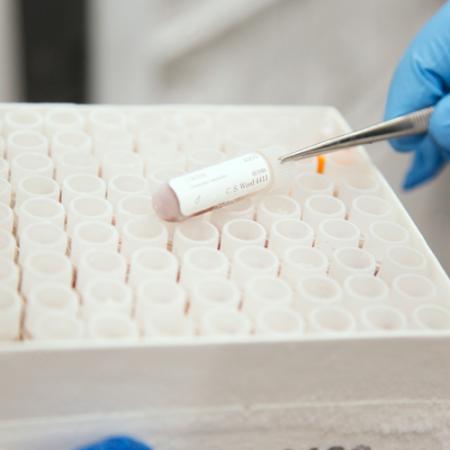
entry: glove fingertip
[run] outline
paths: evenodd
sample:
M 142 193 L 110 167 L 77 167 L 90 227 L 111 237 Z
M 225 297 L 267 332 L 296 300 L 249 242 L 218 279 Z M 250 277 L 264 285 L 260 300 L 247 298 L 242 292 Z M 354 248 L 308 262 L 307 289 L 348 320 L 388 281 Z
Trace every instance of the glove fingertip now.
M 442 170 L 445 165 L 445 160 L 440 150 L 434 143 L 431 137 L 427 135 L 416 149 L 411 165 L 407 173 L 403 183 L 403 187 L 405 190 L 409 190 L 435 177 Z
M 403 190 L 408 191 L 412 190 L 414 188 L 420 184 L 421 183 L 416 180 L 416 177 L 412 176 L 410 171 L 405 177 L 403 181 L 402 186 Z
M 409 191 L 421 185 L 434 178 L 435 174 L 418 173 L 418 171 L 414 169 L 410 169 L 407 173 L 403 181 L 402 186 L 403 190 Z
M 404 153 L 405 152 L 409 152 L 415 149 L 416 146 L 420 143 L 421 139 L 421 137 L 417 136 L 410 136 L 412 137 L 408 137 L 397 139 L 391 139 L 389 142 L 390 144 L 396 151 Z

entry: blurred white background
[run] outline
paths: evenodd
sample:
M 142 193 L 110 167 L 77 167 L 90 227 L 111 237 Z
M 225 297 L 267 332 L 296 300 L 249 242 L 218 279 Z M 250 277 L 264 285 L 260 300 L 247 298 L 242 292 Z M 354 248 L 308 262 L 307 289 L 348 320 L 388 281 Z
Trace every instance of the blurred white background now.
M 341 0 L 86 0 L 88 70 L 86 79 L 87 101 L 98 103 L 193 103 L 326 104 L 338 107 L 354 128 L 381 120 L 389 81 L 396 64 L 409 42 L 422 25 L 442 4 L 443 0 L 379 0 L 375 1 Z M 410 193 L 401 192 L 400 185 L 410 156 L 394 153 L 386 143 L 370 147 L 371 156 L 394 188 L 445 268 L 450 272 L 450 173 L 448 169 L 436 180 Z M 20 62 L 16 56 L 20 38 L 8 18 L 14 14 L 13 0 L 1 0 L 0 5 L 0 54 L 4 62 L 0 76 L 0 100 L 18 99 L 24 87 L 21 83 Z

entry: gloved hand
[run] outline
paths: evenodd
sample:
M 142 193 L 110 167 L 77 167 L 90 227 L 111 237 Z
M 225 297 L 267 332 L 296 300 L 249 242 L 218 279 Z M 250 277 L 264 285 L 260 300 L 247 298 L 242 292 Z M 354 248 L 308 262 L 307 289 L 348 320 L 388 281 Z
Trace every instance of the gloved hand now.
M 392 146 L 400 152 L 415 151 L 412 164 L 405 178 L 403 185 L 405 189 L 410 189 L 432 178 L 440 172 L 450 158 L 450 0 L 438 12 L 425 26 L 415 38 L 401 60 L 394 74 L 389 91 L 385 114 L 385 120 L 426 107 L 435 106 L 435 110 L 431 116 L 428 133 L 424 135 L 395 139 L 391 141 Z

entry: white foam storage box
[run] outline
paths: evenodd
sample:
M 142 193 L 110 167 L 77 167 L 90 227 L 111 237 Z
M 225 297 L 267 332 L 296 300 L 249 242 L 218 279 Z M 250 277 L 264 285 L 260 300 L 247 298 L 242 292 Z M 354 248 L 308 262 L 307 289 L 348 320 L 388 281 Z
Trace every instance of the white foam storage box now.
M 158 449 L 183 450 L 242 450 L 246 449 L 291 450 L 341 448 L 346 449 L 428 449 L 448 448 L 450 431 L 450 331 L 435 332 L 406 330 L 401 332 L 359 332 L 343 336 L 306 335 L 295 339 L 277 339 L 254 335 L 233 340 L 200 336 L 178 339 L 157 339 L 128 343 L 99 343 L 90 341 L 69 344 L 22 341 L 0 344 L 0 448 L 7 450 L 69 450 L 108 435 L 129 433 Z M 154 112 L 205 111 L 215 114 L 236 110 L 255 115 L 267 112 L 294 113 L 303 120 L 298 132 L 311 142 L 316 139 L 315 132 L 332 125 L 331 133 L 348 131 L 348 125 L 335 109 L 327 107 L 302 107 L 163 106 L 146 108 Z M 450 304 L 448 278 L 410 218 L 383 177 L 373 165 L 372 173 L 381 183 L 384 197 L 396 209 L 397 221 L 410 232 L 414 246 L 427 257 L 432 279 L 438 287 L 438 302 Z M 27 106 L 42 113 L 57 106 L 43 104 Z M 97 106 L 76 106 L 84 117 Z M 116 107 L 126 113 L 147 109 L 143 107 Z M 5 104 L 0 109 L 4 112 L 24 106 Z

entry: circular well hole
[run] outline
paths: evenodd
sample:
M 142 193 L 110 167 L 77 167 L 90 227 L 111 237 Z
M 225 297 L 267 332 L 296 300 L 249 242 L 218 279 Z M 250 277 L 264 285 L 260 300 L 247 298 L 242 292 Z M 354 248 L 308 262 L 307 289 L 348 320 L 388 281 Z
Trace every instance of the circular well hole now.
M 322 214 L 326 214 L 328 215 L 337 213 L 341 211 L 342 206 L 339 200 L 331 196 L 318 196 L 316 197 L 311 197 L 309 203 L 311 208 L 316 211 Z
M 446 309 L 437 306 L 431 305 L 425 305 L 418 308 L 414 313 L 417 322 L 424 328 L 432 330 L 446 330 L 450 329 L 450 312 Z
M 298 207 L 295 201 L 291 198 L 279 195 L 281 196 L 272 196 L 265 198 L 262 202 L 262 207 L 269 211 L 270 213 L 280 215 L 294 214 L 298 211 Z
M 379 305 L 368 308 L 363 314 L 364 319 L 369 323 L 371 327 L 378 330 L 387 331 L 394 331 L 404 329 L 407 323 L 401 313 L 393 308 L 386 306 Z
M 49 195 L 53 193 L 58 189 L 54 181 L 45 177 L 36 176 L 32 176 L 22 180 L 21 184 L 23 189 L 28 192 L 35 195 Z
M 236 239 L 244 241 L 251 241 L 258 240 L 265 237 L 265 231 L 263 227 L 256 222 L 244 219 L 236 219 L 236 220 L 226 225 L 229 233 Z
M 321 329 L 330 332 L 337 333 L 344 332 L 348 332 L 352 330 L 353 326 L 353 322 L 351 318 L 350 314 L 345 311 L 335 308 L 330 307 L 326 307 L 315 310 L 312 314 L 315 316 L 315 319 Z
M 214 270 L 226 264 L 226 260 L 223 254 L 216 250 L 208 248 L 197 248 L 186 254 L 186 258 L 192 263 L 191 264 L 200 269 L 205 271 Z

